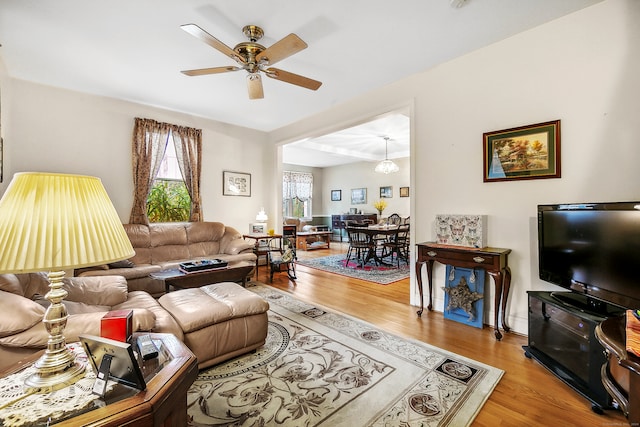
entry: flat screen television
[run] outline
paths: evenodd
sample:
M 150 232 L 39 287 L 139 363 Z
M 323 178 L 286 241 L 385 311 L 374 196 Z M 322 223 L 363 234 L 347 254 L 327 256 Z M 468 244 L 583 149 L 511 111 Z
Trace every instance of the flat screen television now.
M 607 308 L 605 302 L 623 308 L 640 308 L 640 202 L 618 202 L 612 203 L 551 204 L 538 206 L 538 237 L 539 277 L 543 280 L 572 291 L 571 297 L 587 304 L 590 310 L 601 312 Z

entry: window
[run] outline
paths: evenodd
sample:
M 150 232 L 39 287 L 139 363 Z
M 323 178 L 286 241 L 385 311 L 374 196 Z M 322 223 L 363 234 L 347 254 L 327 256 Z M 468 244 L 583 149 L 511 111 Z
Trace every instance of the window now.
M 166 143 L 165 152 L 147 200 L 147 215 L 150 222 L 175 222 L 188 221 L 190 212 L 191 200 L 181 173 L 176 153 L 172 132 L 169 133 Z
M 309 218 L 312 217 L 312 204 L 313 182 L 313 175 L 307 172 L 285 171 L 283 174 L 283 217 Z
M 187 221 L 202 221 L 200 186 L 202 155 L 202 130 L 158 122 L 152 119 L 135 118 L 134 130 L 132 139 L 133 159 L 134 198 L 129 221 L 132 224 L 149 224 L 150 212 L 154 222 L 183 220 L 186 200 L 190 200 Z M 173 178 L 163 178 L 157 181 L 162 160 L 168 163 L 161 176 L 170 176 Z M 181 174 L 176 173 L 176 168 L 172 166 L 176 161 Z M 169 147 L 169 156 L 165 159 L 166 148 Z M 183 189 L 184 187 L 189 197 L 185 197 Z

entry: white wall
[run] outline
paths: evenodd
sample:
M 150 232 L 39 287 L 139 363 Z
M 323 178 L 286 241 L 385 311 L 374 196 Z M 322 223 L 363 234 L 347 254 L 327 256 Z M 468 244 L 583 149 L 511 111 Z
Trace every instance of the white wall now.
M 255 221 L 255 216 L 261 206 L 267 205 L 273 196 L 270 181 L 263 178 L 272 166 L 268 161 L 271 148 L 265 144 L 266 134 L 248 129 L 147 106 L 50 87 L 8 78 L 2 74 L 2 131 L 4 139 L 4 181 L 0 186 L 0 194 L 4 191 L 13 174 L 20 171 L 43 171 L 85 174 L 100 177 L 122 221 L 128 223 L 133 193 L 131 143 L 134 117 L 144 117 L 175 124 L 203 129 L 203 160 L 201 186 L 204 220 L 220 221 L 243 232 L 249 232 L 249 223 Z M 246 172 L 252 174 L 252 197 L 222 196 L 222 170 Z
M 399 187 L 410 187 L 410 158 L 393 159 L 400 169 L 397 173 L 387 175 L 373 172 L 377 162 L 363 162 L 332 167 L 324 169 L 324 179 L 322 183 L 324 211 L 327 215 L 348 213 L 350 208 L 356 208 L 364 213 L 377 213 L 377 210 L 373 207 L 373 203 L 380 199 L 380 187 L 387 186 L 392 186 L 392 198 L 385 198 L 388 204 L 382 215 L 384 217 L 397 212 L 402 218 L 410 215 L 410 197 L 399 198 Z M 367 188 L 367 204 L 351 205 L 351 190 L 357 188 Z M 341 201 L 330 201 L 331 190 L 342 190 Z
M 205 220 L 219 220 L 245 231 L 260 207 L 264 205 L 270 218 L 278 218 L 280 158 L 279 144 L 347 126 L 381 114 L 410 106 L 412 122 L 411 191 L 412 240 L 418 242 L 434 239 L 433 222 L 437 213 L 473 213 L 489 215 L 489 245 L 513 249 L 509 262 L 514 275 L 508 307 L 508 320 L 517 332 L 527 333 L 527 290 L 553 288 L 537 278 L 536 204 L 559 202 L 640 200 L 640 122 L 637 118 L 640 104 L 640 2 L 633 0 L 608 0 L 340 105 L 324 113 L 272 132 L 267 138 L 274 146 L 265 146 L 265 134 L 147 106 L 66 91 L 10 79 L 0 60 L 0 78 L 2 101 L 2 133 L 5 143 L 5 180 L 0 186 L 2 193 L 15 171 L 43 170 L 90 174 L 101 177 L 123 221 L 128 221 L 132 192 L 130 147 L 134 116 L 203 128 L 204 149 L 202 186 Z M 482 183 L 482 133 L 556 119 L 562 120 L 562 179 Z M 222 196 L 222 169 L 252 173 L 252 198 Z M 436 309 L 442 310 L 444 267 L 436 268 Z M 486 321 L 493 319 L 493 291 L 488 286 Z M 416 303 L 415 279 L 412 275 L 413 299 Z
M 557 289 L 537 278 L 537 241 L 535 216 L 537 203 L 638 200 L 640 196 L 640 121 L 637 117 L 640 104 L 640 2 L 634 0 L 608 0 L 526 32 L 335 107 L 324 113 L 272 132 L 270 138 L 275 143 L 299 139 L 323 129 L 335 129 L 335 124 L 377 115 L 398 105 L 412 104 L 412 210 L 413 239 L 418 242 L 434 239 L 433 223 L 436 213 L 488 214 L 488 245 L 513 249 L 508 261 L 514 274 L 507 311 L 509 323 L 518 332 L 527 333 L 527 290 Z M 546 121 L 561 119 L 562 179 L 482 183 L 482 133 Z M 444 266 L 437 266 L 435 274 L 436 310 L 443 309 Z M 493 320 L 493 287 L 488 286 L 486 321 Z M 415 292 L 415 277 L 412 277 L 413 301 L 417 300 Z

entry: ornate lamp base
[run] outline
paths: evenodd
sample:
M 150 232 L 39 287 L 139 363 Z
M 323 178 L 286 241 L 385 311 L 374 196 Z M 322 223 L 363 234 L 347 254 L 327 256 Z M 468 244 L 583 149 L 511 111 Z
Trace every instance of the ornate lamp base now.
M 61 371 L 47 372 L 40 369 L 25 380 L 25 386 L 36 389 L 40 393 L 48 393 L 55 390 L 61 389 L 73 384 L 84 377 L 85 369 L 85 364 L 75 360 L 73 363 Z
M 49 334 L 46 352 L 34 365 L 38 371 L 25 380 L 25 385 L 33 388 L 40 392 L 48 392 L 66 387 L 83 377 L 85 370 L 85 363 L 76 360 L 75 354 L 66 346 L 66 341 L 63 334 L 67 319 L 67 312 L 62 300 L 67 296 L 67 292 L 62 288 L 63 284 L 64 271 L 48 273 L 50 291 L 45 296 L 51 303 L 44 315 L 43 322 Z

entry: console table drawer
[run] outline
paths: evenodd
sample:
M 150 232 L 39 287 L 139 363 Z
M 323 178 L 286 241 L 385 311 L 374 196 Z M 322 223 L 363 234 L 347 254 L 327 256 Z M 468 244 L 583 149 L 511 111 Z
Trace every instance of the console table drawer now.
M 467 251 L 463 250 L 459 251 L 455 250 L 440 250 L 437 248 L 419 246 L 420 252 L 419 257 L 426 259 L 434 259 L 444 264 L 455 265 L 466 268 L 473 268 L 479 266 L 493 266 L 499 269 L 501 256 L 499 255 L 482 253 L 471 249 Z

